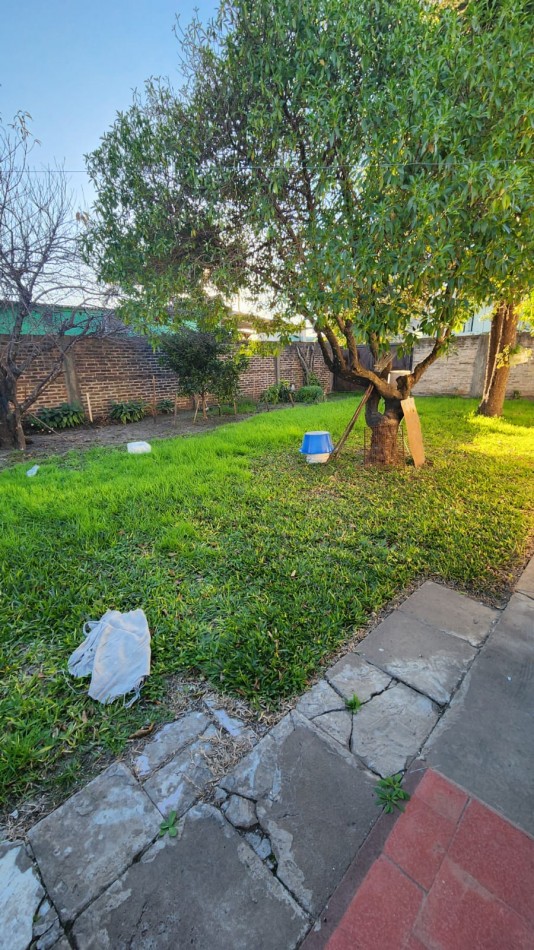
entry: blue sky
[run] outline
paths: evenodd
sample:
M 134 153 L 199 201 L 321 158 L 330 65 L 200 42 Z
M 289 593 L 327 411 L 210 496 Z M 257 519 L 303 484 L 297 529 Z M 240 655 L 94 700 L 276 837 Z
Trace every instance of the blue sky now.
M 177 42 L 172 31 L 176 15 L 185 23 L 190 20 L 196 7 L 204 20 L 213 15 L 217 5 L 214 0 L 184 2 L 180 0 L 25 0 L 12 0 L 2 6 L 2 53 L 0 59 L 0 114 L 6 122 L 20 109 L 32 115 L 31 130 L 42 144 L 33 151 L 32 163 L 36 168 L 63 163 L 66 169 L 84 169 L 83 155 L 96 147 L 100 137 L 111 125 L 117 111 L 127 108 L 131 101 L 133 89 L 142 87 L 145 80 L 152 76 L 166 76 L 176 85 L 180 82 Z M 79 206 L 91 200 L 91 194 L 85 175 L 76 174 L 70 178 Z

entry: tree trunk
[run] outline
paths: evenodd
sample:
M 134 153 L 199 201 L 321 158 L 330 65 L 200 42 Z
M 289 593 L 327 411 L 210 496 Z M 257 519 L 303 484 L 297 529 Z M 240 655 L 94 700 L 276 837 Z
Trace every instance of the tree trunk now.
M 491 325 L 489 350 L 487 360 L 484 388 L 482 400 L 477 410 L 477 414 L 492 417 L 497 417 L 502 415 L 510 368 L 509 363 L 509 351 L 515 346 L 517 339 L 518 314 L 514 304 L 501 301 L 492 319 Z
M 9 379 L 0 379 L 0 445 L 7 447 L 15 447 L 21 450 L 26 450 L 26 440 L 22 425 L 22 418 L 16 402 L 16 385 Z
M 302 351 L 298 345 L 296 345 L 296 352 L 303 371 L 303 385 L 306 387 L 309 383 L 310 374 L 314 372 L 315 351 L 315 347 Z
M 398 435 L 400 423 L 403 417 L 403 413 L 400 399 L 386 399 L 384 412 L 379 412 L 380 393 L 375 389 L 370 396 L 366 406 L 366 422 L 371 430 L 371 441 L 370 450 L 366 460 L 368 464 L 382 466 L 393 466 L 401 462 L 398 444 Z
M 15 440 L 15 444 L 18 449 L 24 451 L 26 450 L 26 439 L 22 423 L 22 416 L 18 407 L 16 406 L 13 412 L 13 421 Z

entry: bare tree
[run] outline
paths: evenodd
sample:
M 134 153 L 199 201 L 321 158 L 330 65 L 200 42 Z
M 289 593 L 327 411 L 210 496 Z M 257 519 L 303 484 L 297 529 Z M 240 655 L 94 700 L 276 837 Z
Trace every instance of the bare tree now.
M 26 448 L 26 443 L 22 423 L 23 417 L 46 387 L 61 373 L 66 356 L 87 334 L 102 331 L 102 312 L 92 309 L 98 300 L 93 280 L 82 262 L 78 249 L 79 215 L 75 215 L 65 175 L 61 169 L 33 173 L 29 161 L 33 145 L 24 123 L 8 129 L 0 125 L 0 443 Z M 31 372 L 31 385 L 20 387 L 21 377 Z
M 296 347 L 296 353 L 303 371 L 303 383 L 305 386 L 309 384 L 310 376 L 313 379 L 315 363 L 315 346 L 306 346 L 302 347 L 297 344 Z

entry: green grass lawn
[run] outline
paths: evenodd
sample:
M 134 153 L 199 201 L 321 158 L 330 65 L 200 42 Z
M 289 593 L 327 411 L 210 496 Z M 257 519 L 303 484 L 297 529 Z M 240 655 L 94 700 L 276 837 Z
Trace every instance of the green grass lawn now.
M 300 691 L 325 657 L 413 579 L 432 574 L 498 602 L 506 593 L 533 531 L 534 406 L 526 401 L 508 402 L 504 422 L 473 417 L 474 401 L 439 398 L 418 400 L 430 466 L 385 472 L 361 468 L 363 425 L 361 421 L 337 464 L 308 466 L 298 452 L 304 430 L 328 428 L 337 439 L 357 404 L 353 397 L 319 405 L 268 413 L 194 437 L 156 442 L 151 455 L 131 456 L 118 449 L 94 450 L 44 462 L 36 478 L 26 478 L 27 464 L 0 472 L 0 642 L 2 675 L 0 701 L 0 798 L 7 805 L 47 781 L 68 789 L 85 763 L 100 750 L 120 751 L 129 735 L 148 719 L 168 716 L 166 674 L 199 671 L 219 688 L 267 708 Z M 152 673 L 138 705 L 101 707 L 86 697 L 87 681 L 71 680 L 66 673 L 67 657 L 82 639 L 82 623 L 114 607 L 124 611 L 140 606 L 146 611 L 152 635 Z

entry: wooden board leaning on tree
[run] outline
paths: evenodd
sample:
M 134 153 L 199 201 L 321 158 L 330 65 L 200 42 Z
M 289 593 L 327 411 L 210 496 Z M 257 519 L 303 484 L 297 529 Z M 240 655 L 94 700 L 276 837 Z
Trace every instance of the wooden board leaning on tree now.
M 425 456 L 420 421 L 413 397 L 410 397 L 401 401 L 407 433 L 408 445 L 416 468 L 421 467 L 425 462 Z

